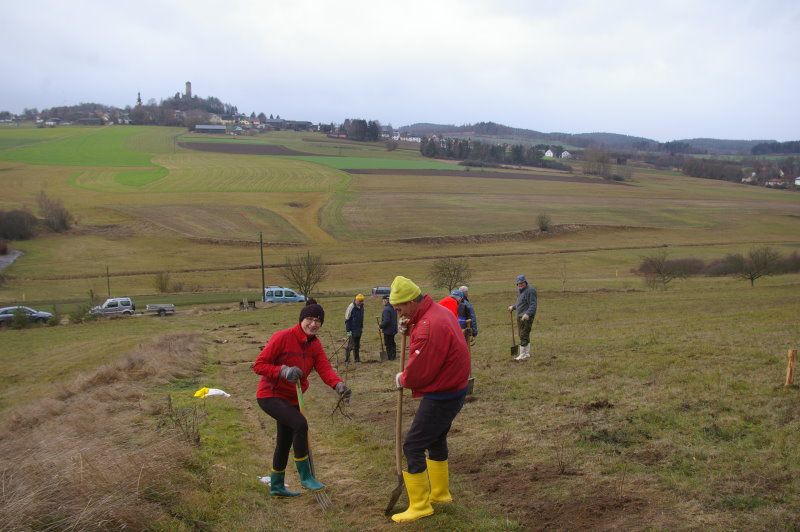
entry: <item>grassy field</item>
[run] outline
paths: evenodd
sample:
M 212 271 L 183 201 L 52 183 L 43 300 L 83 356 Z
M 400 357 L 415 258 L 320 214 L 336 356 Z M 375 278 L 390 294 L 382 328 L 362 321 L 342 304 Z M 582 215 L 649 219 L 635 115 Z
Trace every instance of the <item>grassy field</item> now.
M 800 196 L 794 193 L 690 178 L 675 173 L 636 169 L 626 185 L 595 183 L 544 180 L 425 174 L 452 164 L 421 159 L 414 150 L 357 144 L 308 133 L 280 132 L 230 142 L 273 144 L 316 156 L 294 157 L 198 152 L 176 145 L 197 138 L 174 128 L 111 128 L 0 129 L 0 209 L 35 208 L 39 190 L 61 199 L 78 220 L 73 230 L 10 244 L 26 254 L 5 271 L 0 303 L 23 302 L 67 312 L 94 295 L 131 295 L 140 307 L 149 302 L 176 302 L 178 314 L 162 319 L 147 316 L 0 332 L 0 453 L 6 459 L 0 530 L 122 527 L 173 530 L 273 529 L 272 523 L 297 530 L 392 529 L 381 513 L 393 486 L 394 365 L 377 363 L 378 336 L 369 326 L 363 341 L 364 364 L 344 367 L 341 352 L 343 313 L 353 294 L 406 274 L 439 299 L 445 293 L 430 288 L 427 273 L 436 257 L 467 257 L 474 274 L 469 284 L 481 331 L 472 354 L 477 393 L 456 420 L 450 441 L 454 503 L 410 528 L 417 530 L 642 529 L 793 529 L 800 526 L 798 387 L 783 388 L 787 349 L 797 348 L 800 274 L 770 276 L 750 284 L 730 277 L 675 280 L 667 291 L 650 291 L 632 272 L 643 256 L 664 248 L 673 257 L 712 259 L 769 244 L 785 254 L 800 250 Z M 279 269 L 286 257 L 309 250 L 322 255 L 331 269 L 318 291 L 328 315 L 321 339 L 355 393 L 349 418 L 331 414 L 335 395 L 314 377 L 308 399 L 312 441 L 320 475 L 336 505 L 323 514 L 308 494 L 294 501 L 271 500 L 256 477 L 267 473 L 276 429 L 253 399 L 257 379 L 249 367 L 272 332 L 296 322 L 299 305 L 272 305 L 241 313 L 236 302 L 260 293 L 258 233 L 264 234 L 267 284 L 283 284 Z M 540 301 L 531 359 L 522 365 L 511 361 L 508 306 L 514 299 L 513 277 L 524 271 L 538 288 Z M 523 237 L 540 213 L 550 214 L 559 231 Z M 190 396 L 201 385 L 226 389 L 233 397 L 199 402 Z M 181 290 L 159 294 L 154 287 L 155 273 L 166 271 Z M 367 300 L 367 324 L 381 311 L 379 301 Z M 199 447 L 186 438 L 186 428 L 198 431 Z M 417 404 L 407 400 L 406 427 Z M 353 168 L 375 169 L 373 174 L 347 174 Z M 70 494 L 56 501 L 46 493 Z

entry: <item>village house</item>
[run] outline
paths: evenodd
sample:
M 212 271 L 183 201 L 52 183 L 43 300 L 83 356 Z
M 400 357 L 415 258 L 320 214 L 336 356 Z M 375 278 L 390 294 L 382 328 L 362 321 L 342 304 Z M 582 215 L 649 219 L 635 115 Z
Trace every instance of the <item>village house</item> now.
M 569 151 L 565 150 L 564 150 L 561 155 L 562 160 L 563 159 L 567 159 L 572 158 L 572 154 Z
M 554 156 L 554 154 L 552 150 L 550 149 L 548 149 L 544 154 L 545 157 L 548 157 L 553 158 Z

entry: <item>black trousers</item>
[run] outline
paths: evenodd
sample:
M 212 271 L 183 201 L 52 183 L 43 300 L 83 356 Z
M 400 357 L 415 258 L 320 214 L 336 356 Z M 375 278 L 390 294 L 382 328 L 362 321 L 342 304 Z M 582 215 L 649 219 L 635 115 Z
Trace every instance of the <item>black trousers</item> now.
M 345 362 L 349 362 L 350 356 L 350 352 L 352 351 L 354 355 L 354 359 L 356 362 L 360 362 L 360 345 L 361 335 L 357 336 L 354 335 L 350 337 L 345 350 Z
M 396 349 L 395 334 L 384 334 L 384 339 L 387 355 L 388 360 L 396 360 Z
M 272 468 L 277 471 L 284 471 L 287 465 L 290 449 L 293 445 L 295 458 L 302 458 L 308 455 L 308 427 L 307 420 L 300 411 L 298 406 L 293 405 L 286 400 L 281 398 L 271 397 L 273 398 L 258 398 L 257 401 L 261 409 L 277 421 L 277 427 L 276 446 L 273 457 Z
M 411 426 L 406 436 L 403 446 L 404 453 L 407 460 L 409 474 L 420 473 L 426 470 L 425 451 L 431 460 L 440 461 L 447 460 L 448 456 L 447 435 L 456 416 L 463 406 L 465 398 L 462 396 L 454 399 L 442 400 L 435 400 L 425 397 L 421 401 Z

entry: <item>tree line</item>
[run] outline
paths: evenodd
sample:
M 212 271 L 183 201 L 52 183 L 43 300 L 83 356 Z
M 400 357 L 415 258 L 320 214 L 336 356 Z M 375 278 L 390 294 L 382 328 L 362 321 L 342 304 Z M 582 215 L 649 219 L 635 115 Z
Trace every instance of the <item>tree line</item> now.
M 694 177 L 722 180 L 740 183 L 743 177 L 753 178 L 753 184 L 764 184 L 771 179 L 789 179 L 800 175 L 800 157 L 788 157 L 777 161 L 770 161 L 759 159 L 755 159 L 738 162 L 724 160 L 693 158 L 685 158 L 680 164 L 682 173 Z
M 376 120 L 354 119 L 347 118 L 340 127 L 340 131 L 344 133 L 349 140 L 369 142 L 373 142 L 381 140 L 382 128 L 380 122 Z
M 752 155 L 783 154 L 800 154 L 800 141 L 789 141 L 785 142 L 770 142 L 757 144 L 751 149 Z
M 661 250 L 649 255 L 642 257 L 640 264 L 632 272 L 643 277 L 646 285 L 652 289 L 658 288 L 665 290 L 671 282 L 677 279 L 685 279 L 692 276 L 711 276 L 715 277 L 730 276 L 749 281 L 752 287 L 759 278 L 774 275 L 800 272 L 800 256 L 796 251 L 786 257 L 778 251 L 768 246 L 751 248 L 747 254 L 737 253 L 729 254 L 724 257 L 707 261 L 693 257 L 676 259 L 669 258 L 667 250 Z
M 544 152 L 539 148 L 545 146 L 528 146 L 521 144 L 497 144 L 468 139 L 450 138 L 433 137 L 422 137 L 420 145 L 420 152 L 424 157 L 453 159 L 463 161 L 467 166 L 475 162 L 498 164 L 509 164 L 570 170 L 571 166 L 555 161 L 544 159 Z

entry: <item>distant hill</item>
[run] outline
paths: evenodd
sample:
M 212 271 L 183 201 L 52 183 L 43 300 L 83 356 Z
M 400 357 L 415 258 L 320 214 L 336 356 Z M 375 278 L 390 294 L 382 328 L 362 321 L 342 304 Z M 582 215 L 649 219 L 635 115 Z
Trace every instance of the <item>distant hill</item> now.
M 686 143 L 692 146 L 692 148 L 714 154 L 735 155 L 749 155 L 753 147 L 759 144 L 774 142 L 773 140 L 737 140 L 723 139 L 701 138 L 694 138 L 692 139 L 685 139 L 677 140 L 676 142 Z
M 556 132 L 547 133 L 528 129 L 515 128 L 492 122 L 481 122 L 474 124 L 469 124 L 460 126 L 428 123 L 419 123 L 400 127 L 399 131 L 418 136 L 429 136 L 433 134 L 446 135 L 456 137 L 465 137 L 469 136 L 478 138 L 497 137 L 498 141 L 532 143 L 556 144 L 582 148 L 595 146 L 613 149 L 656 149 L 659 143 L 655 140 L 639 137 L 603 132 L 572 134 Z
M 669 146 L 649 138 L 604 132 L 599 132 L 572 134 L 557 132 L 547 133 L 529 129 L 515 128 L 492 122 L 482 122 L 457 126 L 453 125 L 426 123 L 417 123 L 400 127 L 400 131 L 418 136 L 443 135 L 461 138 L 468 137 L 485 140 L 491 137 L 497 142 L 532 144 L 556 144 L 576 148 L 600 147 L 614 150 L 647 151 L 669 151 Z M 737 140 L 702 138 L 674 140 L 671 144 L 684 143 L 690 145 L 692 153 L 702 153 L 736 155 L 749 155 L 753 147 L 759 144 L 774 141 L 760 140 Z

